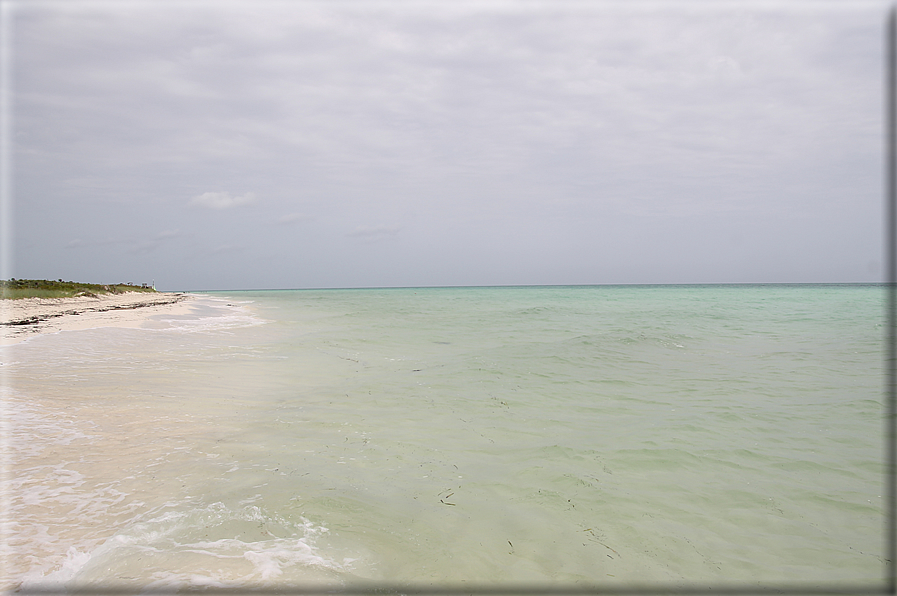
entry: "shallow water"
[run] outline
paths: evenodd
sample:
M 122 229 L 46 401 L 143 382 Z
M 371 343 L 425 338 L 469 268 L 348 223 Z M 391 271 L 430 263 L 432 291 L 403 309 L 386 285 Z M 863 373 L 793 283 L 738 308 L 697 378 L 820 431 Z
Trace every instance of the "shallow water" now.
M 43 336 L 4 349 L 7 472 L 6 583 L 29 586 L 107 584 L 166 586 L 377 582 L 611 584 L 654 583 L 695 586 L 800 581 L 876 584 L 883 572 L 883 288 L 876 286 L 628 286 L 220 292 L 197 300 L 191 317 L 156 317 L 143 329 L 98 329 Z

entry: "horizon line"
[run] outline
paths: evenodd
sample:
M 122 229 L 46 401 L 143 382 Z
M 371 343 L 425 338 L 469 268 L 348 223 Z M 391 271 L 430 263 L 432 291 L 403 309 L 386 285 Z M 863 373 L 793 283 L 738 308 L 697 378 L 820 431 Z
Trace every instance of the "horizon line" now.
M 644 282 L 549 284 L 506 284 L 484 285 L 479 284 L 465 285 L 373 286 L 331 286 L 267 288 L 249 288 L 235 289 L 231 288 L 199 289 L 157 290 L 161 292 L 240 292 L 301 291 L 346 290 L 432 289 L 479 289 L 502 288 L 541 288 L 588 287 L 645 286 L 796 286 L 830 286 L 863 285 L 892 286 L 897 282 L 881 281 L 827 282 Z

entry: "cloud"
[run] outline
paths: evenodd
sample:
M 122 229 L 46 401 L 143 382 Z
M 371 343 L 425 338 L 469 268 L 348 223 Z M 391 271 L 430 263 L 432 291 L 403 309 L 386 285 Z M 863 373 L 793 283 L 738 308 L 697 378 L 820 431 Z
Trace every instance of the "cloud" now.
M 123 249 L 132 254 L 143 254 L 151 252 L 155 250 L 165 243 L 182 235 L 179 230 L 165 230 L 150 238 L 142 240 L 138 238 L 109 238 L 101 240 L 84 240 L 80 238 L 73 239 L 64 245 L 64 248 L 71 249 L 83 249 L 114 245 L 123 245 Z
M 80 238 L 77 238 L 70 241 L 64 245 L 64 248 L 70 249 L 73 248 L 83 248 L 119 244 L 124 244 L 128 243 L 128 240 L 119 238 L 109 238 L 102 240 L 89 240 L 85 241 Z
M 368 241 L 377 241 L 382 240 L 390 236 L 395 236 L 400 230 L 400 226 L 360 226 L 346 235 Z
M 306 214 L 300 213 L 292 213 L 281 216 L 277 221 L 278 224 L 291 224 L 311 219 L 311 216 Z
M 228 209 L 253 203 L 257 198 L 254 192 L 248 192 L 241 196 L 233 196 L 228 192 L 207 192 L 192 198 L 189 204 L 219 210 Z
M 246 250 L 246 246 L 241 244 L 230 244 L 228 243 L 219 245 L 211 249 L 210 253 L 214 255 L 225 253 L 241 252 Z
M 861 275 L 867 262 L 880 256 L 882 11 L 866 3 L 800 2 L 800 11 L 770 3 L 672 3 L 670 9 L 624 8 L 622 4 L 564 2 L 531 10 L 504 3 L 440 3 L 399 10 L 367 9 L 356 3 L 272 3 L 167 9 L 168 3 L 118 4 L 36 4 L 13 19 L 16 80 L 15 174 L 17 191 L 16 267 L 38 271 L 69 259 L 73 267 L 106 267 L 133 252 L 148 253 L 182 275 L 180 286 L 193 286 L 195 273 L 151 226 L 182 226 L 186 238 L 199 234 L 203 243 L 183 242 L 182 251 L 243 250 L 227 243 L 244 242 L 248 281 L 267 271 L 269 287 L 296 283 L 280 265 L 264 260 L 301 227 L 309 230 L 295 241 L 323 240 L 366 247 L 399 244 L 412 257 L 442 242 L 432 259 L 415 258 L 383 265 L 384 279 L 401 266 L 406 280 L 467 279 L 480 284 L 481 254 L 493 245 L 487 225 L 500 230 L 529 230 L 535 221 L 550 225 L 559 246 L 595 247 L 596 227 L 618 238 L 643 238 L 644 251 L 672 255 L 683 280 L 702 267 L 689 252 L 643 233 L 658 220 L 672 221 L 688 236 L 706 235 L 721 221 L 777 221 L 807 240 L 851 233 Z M 611 274 L 580 255 L 559 250 L 520 279 L 558 279 L 559 262 L 572 262 L 569 279 L 608 281 Z M 337 250 L 321 252 L 320 277 L 303 283 L 341 286 L 370 283 L 370 267 L 346 264 Z M 770 224 L 756 242 L 793 251 L 791 237 Z M 654 270 L 621 251 L 629 280 L 652 278 Z M 532 235 L 508 235 L 506 255 L 530 254 Z M 228 216 L 258 210 L 258 220 L 207 223 L 201 216 Z M 828 268 L 836 246 L 816 256 Z M 511 257 L 493 267 L 519 270 Z M 83 258 L 91 250 L 104 258 Z
M 135 254 L 143 254 L 151 252 L 157 249 L 164 243 L 174 238 L 177 238 L 180 234 L 179 230 L 168 230 L 161 232 L 154 238 L 140 242 L 128 252 Z

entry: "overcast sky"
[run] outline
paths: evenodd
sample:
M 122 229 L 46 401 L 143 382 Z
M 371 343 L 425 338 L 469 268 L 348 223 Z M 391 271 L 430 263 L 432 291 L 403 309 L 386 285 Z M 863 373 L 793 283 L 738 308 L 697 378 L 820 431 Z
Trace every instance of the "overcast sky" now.
M 754 282 L 855 282 L 883 279 L 884 28 L 888 2 L 842 1 L 639 3 L 569 2 L 176 2 L 13 2 L 3 1 L 8 99 L 8 211 L 4 276 L 100 282 L 152 282 L 168 290 L 457 285 Z

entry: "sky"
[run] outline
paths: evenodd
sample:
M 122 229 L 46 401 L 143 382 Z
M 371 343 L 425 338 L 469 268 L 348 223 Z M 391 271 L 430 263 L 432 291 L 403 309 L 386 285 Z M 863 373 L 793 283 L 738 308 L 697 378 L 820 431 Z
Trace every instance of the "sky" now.
M 559 284 L 875 282 L 884 275 L 884 41 L 887 2 L 803 0 L 771 2 L 430 1 L 378 2 L 342 1 L 167 2 L 2 0 L 3 66 L 3 277 L 107 283 L 155 283 L 159 290 L 201 290 Z

